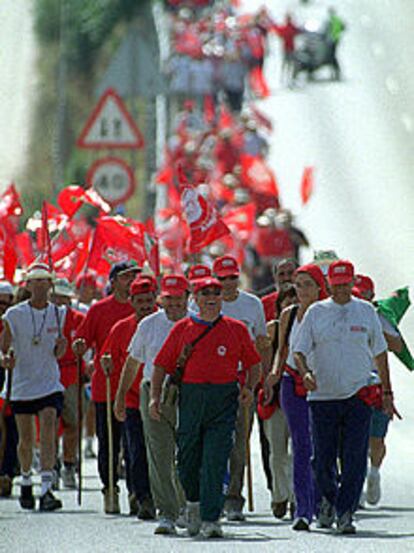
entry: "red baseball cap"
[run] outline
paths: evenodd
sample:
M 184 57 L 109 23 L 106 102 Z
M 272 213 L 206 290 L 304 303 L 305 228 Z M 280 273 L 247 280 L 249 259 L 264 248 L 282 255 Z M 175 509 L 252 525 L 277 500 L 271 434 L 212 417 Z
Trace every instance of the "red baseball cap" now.
M 156 292 L 158 288 L 156 279 L 150 275 L 140 275 L 131 283 L 129 291 L 131 296 L 136 295 L 143 293 Z
M 193 290 L 194 295 L 196 294 L 203 289 L 211 287 L 222 289 L 222 284 L 216 279 L 212 277 L 204 277 L 206 278 L 201 278 L 194 281 Z
M 239 266 L 237 260 L 233 256 L 229 255 L 224 256 L 220 257 L 215 260 L 213 266 L 213 273 L 218 277 L 239 276 L 240 272 Z
M 372 298 L 375 294 L 375 287 L 374 283 L 370 277 L 360 274 L 355 275 L 353 291 L 354 295 L 361 296 L 363 297 L 363 293 L 368 293 L 372 294 Z
M 201 278 L 203 278 L 211 276 L 212 272 L 210 268 L 206 265 L 201 264 L 197 264 L 190 267 L 188 273 L 188 280 L 192 281 Z
M 352 263 L 348 261 L 344 260 L 337 260 L 330 264 L 328 271 L 328 281 L 329 285 L 335 285 L 346 284 L 351 283 L 354 279 L 354 267 Z
M 97 287 L 97 280 L 95 274 L 89 273 L 85 273 L 87 274 L 80 274 L 76 279 L 76 288 L 79 289 L 83 287 L 89 286 L 94 288 Z
M 161 296 L 180 296 L 189 290 L 189 282 L 184 276 L 175 274 L 171 274 L 163 277 L 161 283 Z

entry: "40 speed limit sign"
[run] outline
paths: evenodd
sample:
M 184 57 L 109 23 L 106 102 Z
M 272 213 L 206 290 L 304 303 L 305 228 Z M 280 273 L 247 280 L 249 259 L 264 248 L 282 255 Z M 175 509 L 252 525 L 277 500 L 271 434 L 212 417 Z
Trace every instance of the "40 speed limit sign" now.
M 131 197 L 135 190 L 136 183 L 133 171 L 123 159 L 114 157 L 105 157 L 94 162 L 87 172 L 86 179 L 87 183 L 95 189 L 102 197 L 102 198 L 112 206 L 115 206 L 123 203 Z

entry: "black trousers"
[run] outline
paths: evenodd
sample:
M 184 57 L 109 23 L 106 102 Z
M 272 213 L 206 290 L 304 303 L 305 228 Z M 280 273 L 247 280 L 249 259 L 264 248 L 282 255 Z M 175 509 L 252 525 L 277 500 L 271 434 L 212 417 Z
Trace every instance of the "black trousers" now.
M 109 486 L 109 457 L 107 417 L 107 404 L 104 402 L 95 402 L 96 410 L 96 431 L 98 442 L 98 469 L 99 475 L 105 489 Z M 118 474 L 117 472 L 122 434 L 123 423 L 119 422 L 115 417 L 111 405 L 113 453 L 113 463 L 114 487 L 117 483 L 118 479 Z

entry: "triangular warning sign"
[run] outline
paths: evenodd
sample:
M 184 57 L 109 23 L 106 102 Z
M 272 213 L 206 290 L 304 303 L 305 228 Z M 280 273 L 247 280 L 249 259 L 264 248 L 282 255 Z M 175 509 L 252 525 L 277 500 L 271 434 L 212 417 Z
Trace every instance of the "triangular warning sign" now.
M 141 133 L 121 98 L 114 89 L 107 89 L 100 99 L 88 120 L 77 141 L 77 147 L 85 149 L 135 149 L 144 147 L 144 140 Z

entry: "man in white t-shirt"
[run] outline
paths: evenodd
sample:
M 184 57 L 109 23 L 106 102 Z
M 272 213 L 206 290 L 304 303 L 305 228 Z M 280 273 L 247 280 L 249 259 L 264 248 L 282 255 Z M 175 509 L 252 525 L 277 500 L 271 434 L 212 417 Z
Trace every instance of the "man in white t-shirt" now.
M 68 343 L 62 335 L 65 310 L 48 302 L 48 292 L 52 285 L 53 275 L 46 264 L 33 264 L 28 270 L 26 277 L 26 287 L 31 294 L 31 298 L 10 308 L 3 317 L 4 329 L 1 338 L 1 349 L 5 355 L 7 367 L 12 371 L 11 407 L 16 419 L 19 436 L 18 452 L 22 477 L 20 503 L 23 509 L 34 509 L 35 505 L 32 488 L 31 471 L 33 447 L 33 415 L 38 415 L 40 428 L 41 494 L 39 507 L 40 511 L 52 511 L 62 507 L 61 501 L 55 497 L 51 491 L 55 459 L 57 419 L 61 412 L 63 401 L 63 387 L 60 381 L 60 372 L 57 359 L 64 355 Z
M 329 528 L 337 515 L 337 533 L 350 534 L 356 531 L 352 516 L 357 507 L 366 473 L 369 433 L 372 408 L 358 396 L 358 392 L 370 383 L 373 358 L 383 386 L 383 410 L 392 417 L 394 410 L 387 358 L 387 347 L 378 317 L 372 304 L 351 296 L 355 270 L 349 261 L 338 260 L 331 264 L 328 271 L 328 280 L 333 297 L 316 303 L 309 308 L 303 320 L 295 347 L 294 359 L 308 393 L 311 411 L 314 451 L 313 468 L 322 499 L 318 521 L 320 527 Z M 309 368 L 306 360 L 313 355 L 313 373 Z M 337 473 L 337 461 L 340 457 L 340 478 Z
M 115 416 L 121 421 L 125 419 L 125 395 L 135 379 L 140 364 L 144 363 L 143 378 L 140 390 L 140 407 L 146 443 L 150 483 L 155 505 L 159 512 L 160 520 L 154 533 L 168 535 L 176 533 L 175 523 L 181 509 L 185 508 L 185 498 L 177 476 L 175 464 L 175 449 L 176 407 L 167 405 L 161 407 L 162 416 L 158 422 L 149 416 L 150 398 L 150 383 L 154 367 L 153 362 L 174 324 L 187 315 L 187 304 L 189 293 L 189 283 L 186 278 L 180 275 L 167 275 L 161 281 L 161 297 L 163 309 L 146 317 L 140 322 L 128 348 L 129 354 L 122 371 L 114 406 Z
M 261 355 L 263 365 L 266 371 L 270 362 L 270 350 L 263 307 L 261 301 L 255 296 L 239 289 L 239 282 L 240 269 L 236 259 L 229 254 L 216 259 L 213 265 L 213 273 L 223 286 L 222 314 L 245 323 L 258 351 Z M 244 412 L 240 408 L 236 422 L 235 443 L 230 458 L 230 480 L 225 505 L 225 510 L 229 521 L 244 521 L 244 516 L 242 512 L 244 503 L 242 492 L 245 468 L 246 446 L 246 434 L 250 431 L 254 410 L 253 404 L 250 415 L 250 428 L 246 429 L 246 420 Z

